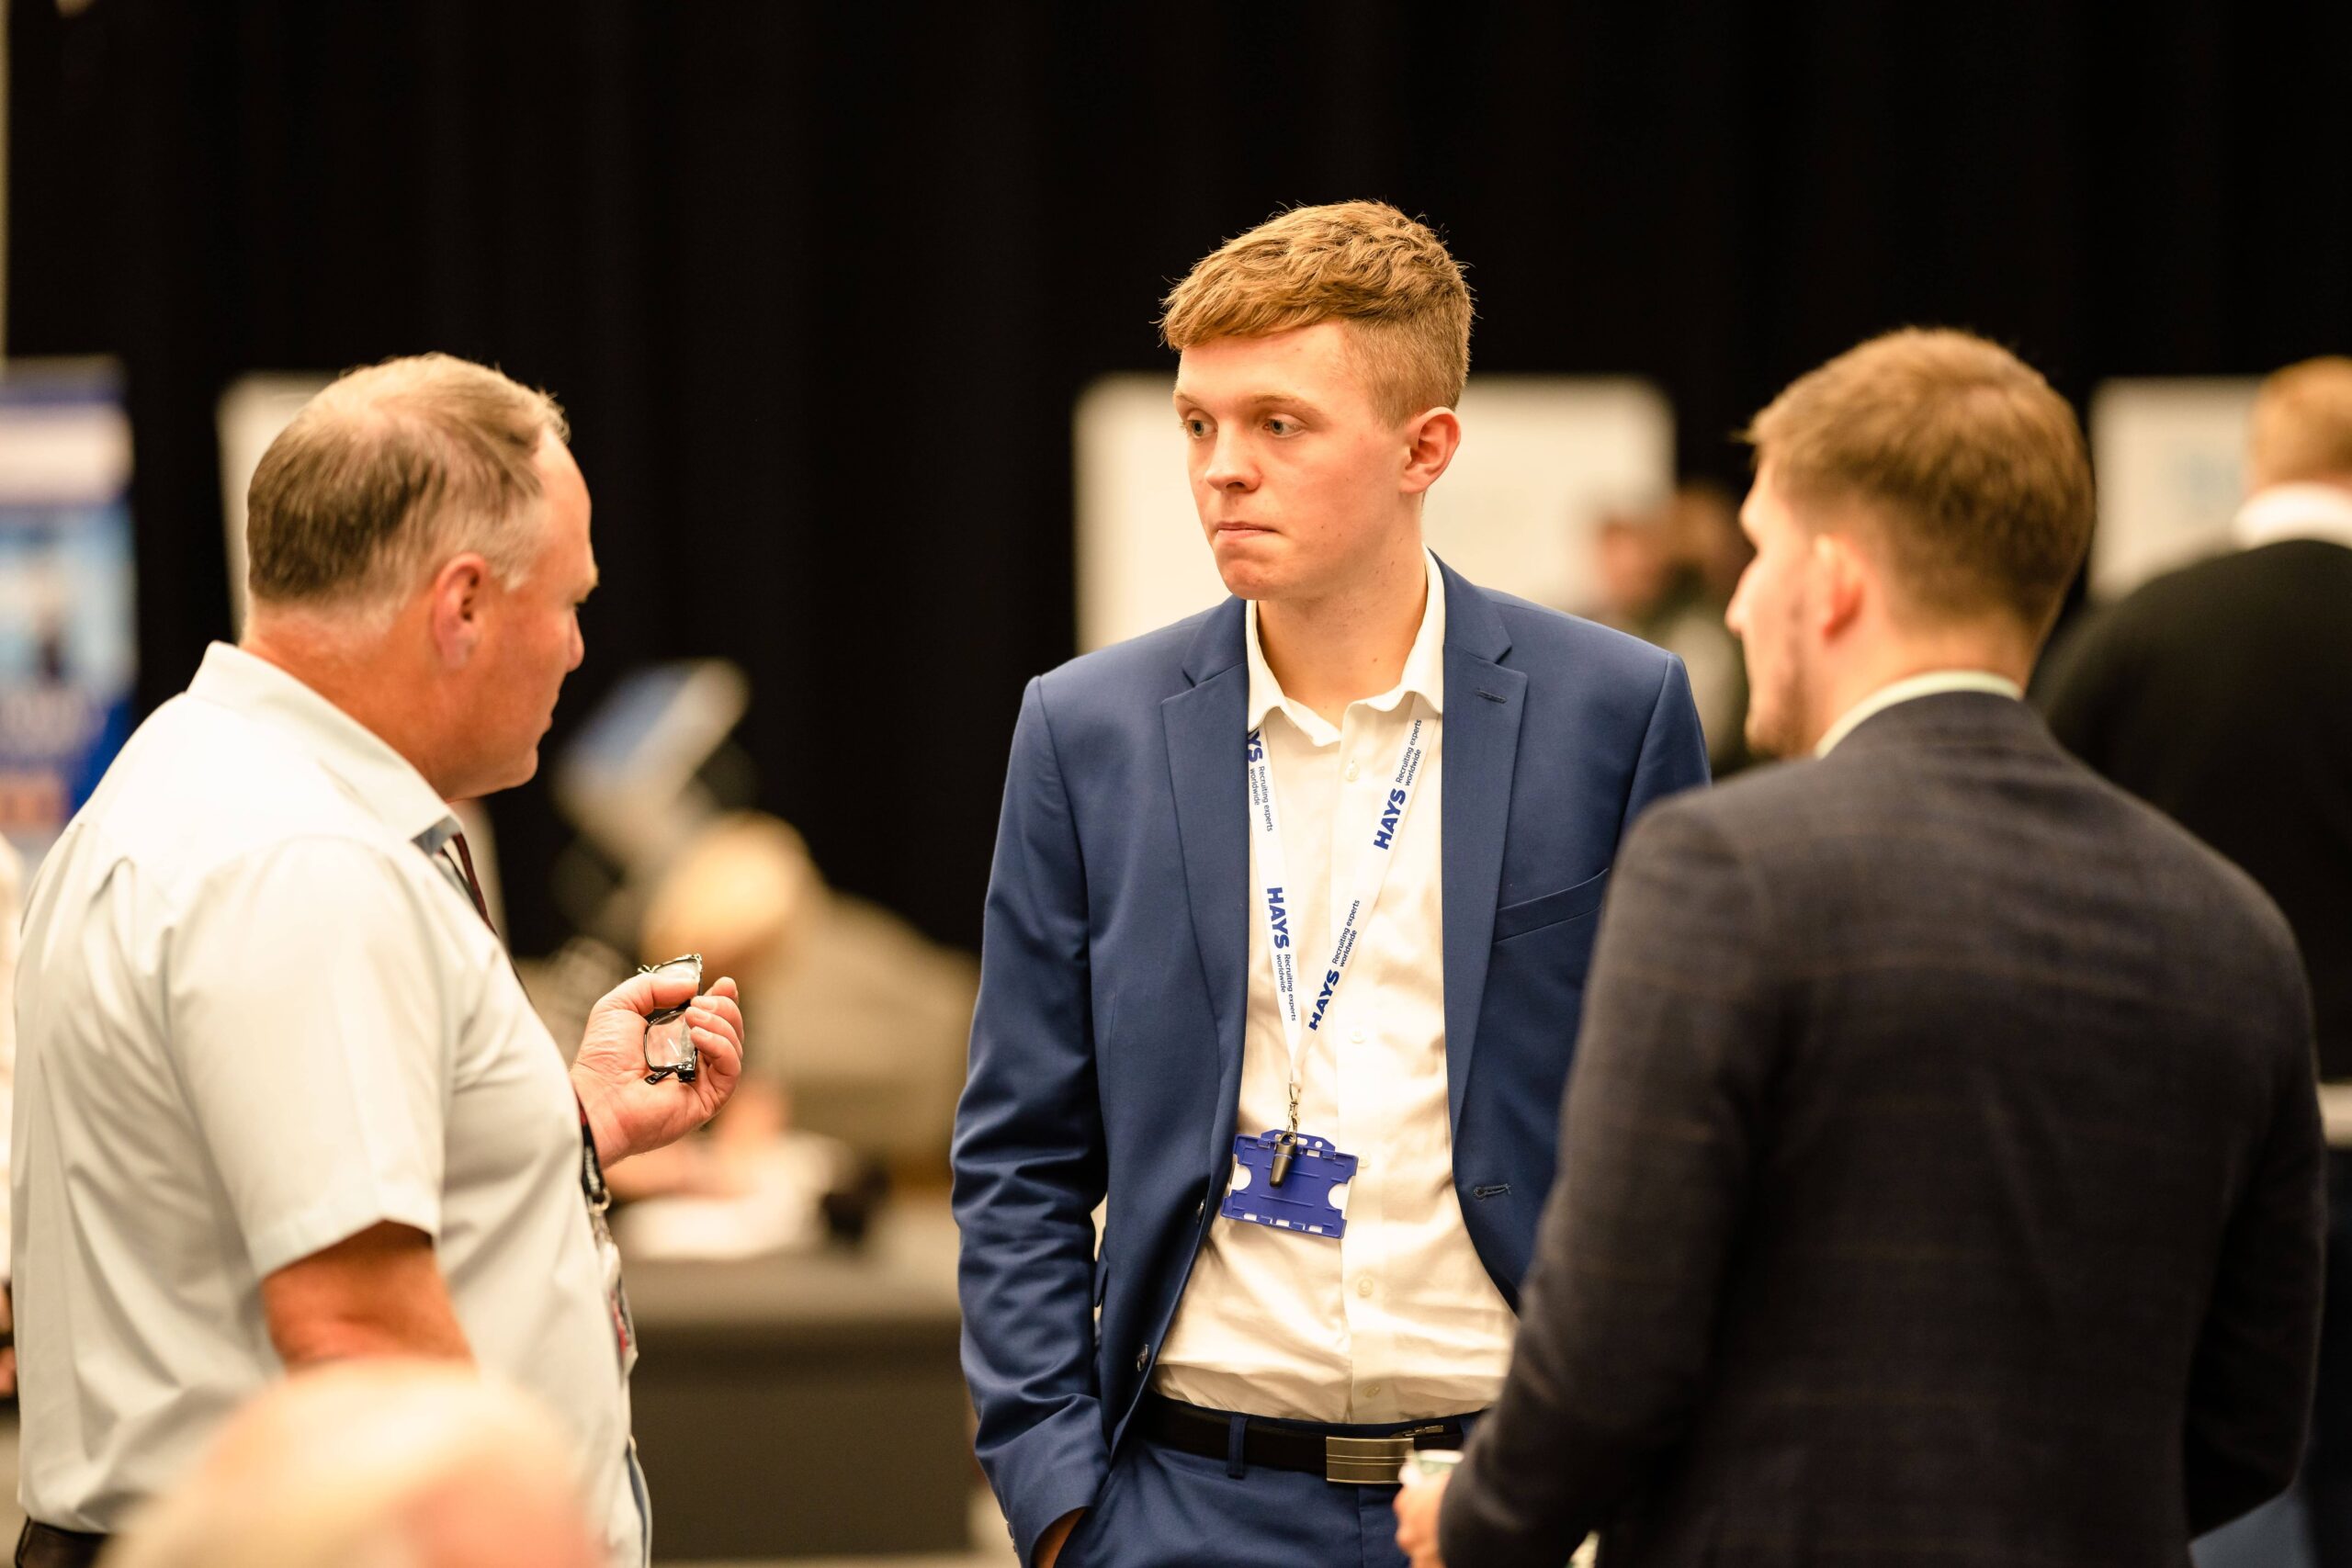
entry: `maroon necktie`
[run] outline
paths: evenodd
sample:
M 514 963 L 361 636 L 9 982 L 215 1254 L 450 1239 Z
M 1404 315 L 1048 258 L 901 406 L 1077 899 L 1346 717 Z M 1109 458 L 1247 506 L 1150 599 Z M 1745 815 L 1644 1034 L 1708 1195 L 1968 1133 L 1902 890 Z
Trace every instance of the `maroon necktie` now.
M 464 833 L 461 829 L 453 832 L 449 842 L 457 852 L 457 864 L 467 890 L 478 913 L 495 937 L 496 929 L 489 911 L 477 876 Z

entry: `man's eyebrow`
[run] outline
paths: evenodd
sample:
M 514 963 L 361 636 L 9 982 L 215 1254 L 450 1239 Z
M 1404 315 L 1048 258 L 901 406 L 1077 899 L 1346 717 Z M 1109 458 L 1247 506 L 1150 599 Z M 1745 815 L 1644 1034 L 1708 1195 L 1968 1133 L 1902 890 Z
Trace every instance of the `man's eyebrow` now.
M 1320 417 L 1323 412 L 1319 404 L 1299 393 L 1284 390 L 1264 390 L 1247 394 L 1238 400 L 1241 407 L 1254 409 L 1278 405 L 1293 408 L 1310 415 Z M 1198 406 L 1201 401 L 1180 384 L 1175 389 L 1174 401 L 1180 405 L 1190 404 Z

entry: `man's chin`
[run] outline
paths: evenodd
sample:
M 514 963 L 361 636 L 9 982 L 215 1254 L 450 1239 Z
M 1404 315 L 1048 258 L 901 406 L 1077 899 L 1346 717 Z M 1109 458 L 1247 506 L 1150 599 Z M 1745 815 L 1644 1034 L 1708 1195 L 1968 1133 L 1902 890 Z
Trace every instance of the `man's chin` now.
M 1219 552 L 1216 562 L 1220 578 L 1228 592 L 1243 600 L 1261 601 L 1282 598 L 1289 584 L 1288 574 L 1257 562 L 1233 559 Z
M 1751 712 L 1744 728 L 1744 738 L 1748 750 L 1757 758 L 1770 760 L 1784 760 L 1804 755 L 1810 749 L 1801 738 L 1792 734 L 1789 726 L 1771 722 L 1758 723 L 1757 715 Z
M 481 798 L 515 787 L 535 777 L 538 768 L 538 749 L 535 742 L 526 752 L 497 766 L 484 769 L 481 785 L 471 790 L 466 798 Z

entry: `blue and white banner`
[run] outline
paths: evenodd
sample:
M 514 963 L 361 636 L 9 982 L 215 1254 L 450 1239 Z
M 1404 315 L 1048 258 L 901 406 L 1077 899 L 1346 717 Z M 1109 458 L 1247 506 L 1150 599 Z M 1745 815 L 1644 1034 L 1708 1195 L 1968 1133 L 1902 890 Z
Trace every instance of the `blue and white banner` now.
M 107 362 L 17 362 L 0 367 L 0 829 L 31 864 L 37 862 L 98 782 L 130 731 L 135 662 L 133 542 L 129 496 L 132 444 L 118 372 Z

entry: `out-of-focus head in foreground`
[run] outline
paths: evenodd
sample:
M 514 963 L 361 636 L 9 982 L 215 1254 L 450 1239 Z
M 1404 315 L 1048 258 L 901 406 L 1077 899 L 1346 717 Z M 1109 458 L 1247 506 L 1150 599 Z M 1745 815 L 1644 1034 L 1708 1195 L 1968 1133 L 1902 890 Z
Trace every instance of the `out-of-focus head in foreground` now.
M 1443 472 L 1461 439 L 1455 405 L 1466 380 L 1473 300 L 1459 266 L 1428 226 L 1383 203 L 1363 201 L 1294 209 L 1230 241 L 1200 262 L 1166 299 L 1161 335 L 1181 356 L 1174 398 L 1199 516 L 1226 586 L 1242 598 L 1310 601 L 1351 592 L 1385 571 L 1418 570 L 1421 496 Z
M 1790 757 L 1812 749 L 1841 712 L 1893 682 L 1937 669 L 1983 669 L 2023 682 L 2088 547 L 2094 503 L 2084 436 L 2071 406 L 2033 369 L 2001 346 L 1958 331 L 1905 329 L 1865 342 L 1794 381 L 1755 418 L 1745 437 L 1755 446 L 1756 478 L 1740 519 L 1756 549 L 1725 618 L 1743 644 L 1751 688 L 1747 738 L 1757 751 Z
M 595 583 L 587 487 L 569 451 L 566 418 L 553 400 L 482 366 L 438 354 L 392 360 L 346 374 L 305 405 L 260 459 L 248 495 L 249 650 L 293 671 L 398 749 L 447 799 L 471 798 L 530 778 L 563 678 L 583 656 L 576 610 Z
M 102 1559 L 106 1568 L 603 1568 L 571 1477 L 569 1448 L 550 1419 L 522 1393 L 447 1364 L 390 1359 L 346 1363 L 295 1376 L 258 1397 L 225 1427 L 203 1462 L 139 1517 Z

